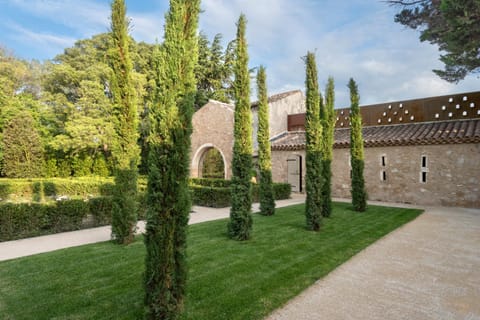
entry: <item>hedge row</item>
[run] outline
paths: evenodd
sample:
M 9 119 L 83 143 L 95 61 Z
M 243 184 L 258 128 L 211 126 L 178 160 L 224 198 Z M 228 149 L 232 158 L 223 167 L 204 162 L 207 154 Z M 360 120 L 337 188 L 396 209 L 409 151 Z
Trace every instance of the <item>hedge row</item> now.
M 218 208 L 230 206 L 231 194 L 230 187 L 201 186 L 197 185 L 192 185 L 190 186 L 192 193 L 192 201 L 195 205 Z M 275 200 L 287 199 L 290 198 L 291 192 L 291 188 L 290 184 L 282 183 L 274 183 L 273 185 Z M 252 189 L 252 198 L 253 202 L 259 202 L 259 184 L 253 184 Z
M 105 208 L 98 210 L 95 206 L 100 205 L 101 200 L 90 201 L 86 202 L 82 200 L 67 200 L 49 204 L 25 203 L 16 204 L 12 203 L 8 203 L 0 205 L 0 241 L 5 241 L 41 235 L 81 229 L 81 228 L 97 226 L 106 224 L 108 219 L 104 218 L 108 215 Z M 90 213 L 92 214 L 90 222 L 86 221 Z

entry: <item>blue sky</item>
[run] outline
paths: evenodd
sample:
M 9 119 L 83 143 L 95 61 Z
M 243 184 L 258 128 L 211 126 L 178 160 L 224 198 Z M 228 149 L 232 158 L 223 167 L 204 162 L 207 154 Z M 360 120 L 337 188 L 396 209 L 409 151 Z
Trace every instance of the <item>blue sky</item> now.
M 328 76 L 334 76 L 336 85 L 336 108 L 349 106 L 349 94 L 346 86 L 351 76 L 358 82 L 362 105 L 368 104 L 479 90 L 479 78 L 471 75 L 457 85 L 440 80 L 431 70 L 442 68 L 437 47 L 419 41 L 417 32 L 394 23 L 393 18 L 396 9 L 378 0 L 203 0 L 199 27 L 212 39 L 217 32 L 223 35 L 225 43 L 234 38 L 237 19 L 242 11 L 248 19 L 247 30 L 251 66 L 266 65 L 269 93 L 273 94 L 288 90 L 304 88 L 304 63 L 301 58 L 310 50 L 316 53 L 320 83 L 323 91 Z M 52 58 L 79 39 L 88 38 L 95 34 L 109 31 L 110 0 L 0 0 L 0 45 L 8 48 L 21 58 L 43 60 Z M 149 42 L 162 41 L 164 18 L 168 5 L 168 0 L 126 0 L 128 11 L 127 15 L 131 18 L 131 34 L 136 40 Z

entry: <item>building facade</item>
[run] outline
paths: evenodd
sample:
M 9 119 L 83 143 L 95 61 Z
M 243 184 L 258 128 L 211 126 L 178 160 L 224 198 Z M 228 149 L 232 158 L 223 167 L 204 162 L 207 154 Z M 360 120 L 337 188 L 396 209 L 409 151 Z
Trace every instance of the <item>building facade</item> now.
M 367 191 L 370 200 L 429 205 L 455 206 L 480 208 L 480 92 L 469 93 L 412 100 L 391 102 L 361 107 L 365 153 L 365 168 L 364 173 Z M 293 192 L 303 192 L 305 185 L 305 135 L 304 131 L 305 111 L 304 97 L 299 90 L 273 96 L 269 99 L 272 154 L 272 173 L 274 182 L 290 182 Z M 225 177 L 230 178 L 230 166 L 233 143 L 233 106 L 211 101 L 194 115 L 194 133 L 192 137 L 192 176 L 202 176 L 200 171 L 202 152 L 212 147 L 219 148 L 225 161 Z M 332 191 L 334 197 L 350 197 L 350 149 L 349 108 L 336 110 L 337 116 L 332 171 Z M 254 102 L 252 109 L 254 124 L 254 141 L 256 141 L 256 106 Z

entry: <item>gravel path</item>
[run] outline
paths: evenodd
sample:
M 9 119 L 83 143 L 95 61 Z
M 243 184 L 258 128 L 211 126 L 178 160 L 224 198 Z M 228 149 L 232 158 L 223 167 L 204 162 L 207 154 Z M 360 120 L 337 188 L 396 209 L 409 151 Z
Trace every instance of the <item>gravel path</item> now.
M 426 208 L 425 213 L 406 225 L 373 244 L 290 301 L 286 305 L 269 316 L 266 320 L 349 319 L 394 319 L 462 319 L 469 320 L 480 319 L 480 210 L 455 208 Z

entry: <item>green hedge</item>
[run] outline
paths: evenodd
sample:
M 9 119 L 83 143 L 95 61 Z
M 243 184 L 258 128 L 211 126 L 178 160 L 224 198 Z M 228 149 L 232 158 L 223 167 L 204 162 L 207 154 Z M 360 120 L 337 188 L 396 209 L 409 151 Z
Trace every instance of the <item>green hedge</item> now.
M 191 185 L 192 201 L 194 205 L 219 208 L 230 206 L 231 194 L 230 187 L 221 187 L 205 186 Z M 290 198 L 291 192 L 291 188 L 290 184 L 282 183 L 274 183 L 273 185 L 275 200 L 287 199 Z M 252 184 L 252 198 L 253 202 L 259 202 L 259 184 Z
M 103 195 L 111 195 L 113 184 L 112 178 L 90 177 L 83 177 L 81 178 L 61 178 L 39 179 L 0 179 L 0 198 L 3 202 L 6 200 L 16 202 L 39 202 L 47 200 L 56 196 L 63 195 L 70 197 L 83 197 Z
M 226 188 L 230 187 L 231 183 L 231 180 L 218 179 L 206 178 L 191 178 L 190 181 L 192 186 L 193 185 L 209 187 L 222 188 Z
M 87 201 L 79 199 L 59 201 L 44 203 L 0 203 L 0 242 L 5 241 L 86 228 L 111 224 L 112 197 L 108 195 L 111 184 L 111 179 L 97 179 L 96 183 L 89 185 L 86 180 L 76 183 L 69 179 L 52 179 L 66 192 L 68 185 L 75 195 L 95 195 L 95 191 L 91 193 L 86 191 L 100 190 L 100 194 L 108 194 L 104 196 L 99 196 L 92 198 Z M 219 208 L 230 206 L 231 193 L 228 181 L 216 179 L 194 179 L 205 184 L 210 184 L 215 186 L 190 185 L 194 205 Z M 0 183 L 0 188 L 12 188 L 17 190 L 22 190 L 23 194 L 38 195 L 37 201 L 52 193 L 48 184 L 40 180 L 25 180 L 4 182 L 11 179 L 4 179 Z M 146 179 L 141 178 L 139 182 L 139 210 L 138 215 L 139 219 L 145 219 L 146 203 Z M 279 183 L 274 183 L 275 200 L 289 199 L 291 188 L 289 184 Z M 254 184 L 252 189 L 254 201 L 258 201 L 258 185 Z M 216 185 L 223 185 L 228 187 L 216 187 Z M 66 183 L 62 180 L 71 181 Z

